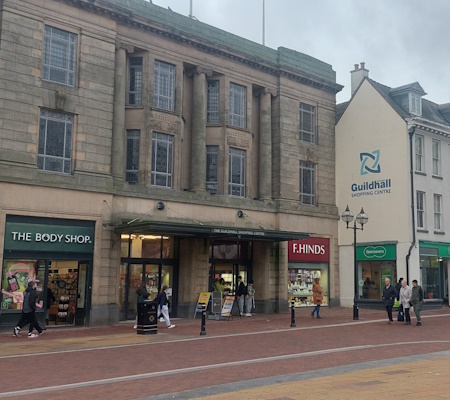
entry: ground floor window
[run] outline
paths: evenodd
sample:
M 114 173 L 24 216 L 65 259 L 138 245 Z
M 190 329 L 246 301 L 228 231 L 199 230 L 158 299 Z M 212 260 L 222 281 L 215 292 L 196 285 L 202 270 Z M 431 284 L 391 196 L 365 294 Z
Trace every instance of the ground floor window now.
M 323 296 L 322 305 L 328 305 L 329 301 L 329 295 L 328 291 L 329 285 L 329 270 L 328 263 L 291 263 L 290 261 L 288 268 L 288 299 L 290 304 L 294 300 L 295 307 L 308 306 L 313 306 L 313 291 L 312 293 L 313 282 L 315 278 L 319 278 Z
M 442 259 L 438 257 L 421 255 L 420 258 L 421 280 L 421 285 L 424 291 L 424 299 L 439 299 L 443 298 L 444 294 L 444 290 L 442 282 L 442 276 L 443 268 L 441 268 Z
M 397 274 L 396 261 L 392 260 L 393 261 L 358 261 L 358 278 L 359 296 L 364 299 L 381 300 L 384 286 L 384 282 L 385 278 L 389 278 L 393 286 L 395 286 L 397 279 Z

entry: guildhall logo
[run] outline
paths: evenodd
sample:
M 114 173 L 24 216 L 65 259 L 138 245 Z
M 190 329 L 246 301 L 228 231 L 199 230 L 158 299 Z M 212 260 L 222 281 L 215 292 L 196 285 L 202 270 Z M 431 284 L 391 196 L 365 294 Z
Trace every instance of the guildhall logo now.
M 360 173 L 362 176 L 366 175 L 370 173 L 379 173 L 381 172 L 380 163 L 379 165 L 380 155 L 380 150 L 374 150 L 374 151 L 370 153 L 368 152 L 364 152 L 360 153 L 361 166 L 361 170 Z

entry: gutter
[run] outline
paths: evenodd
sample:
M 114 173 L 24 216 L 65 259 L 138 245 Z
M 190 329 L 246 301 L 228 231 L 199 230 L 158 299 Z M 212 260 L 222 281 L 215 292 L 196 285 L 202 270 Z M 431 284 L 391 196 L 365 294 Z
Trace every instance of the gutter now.
M 409 285 L 409 270 L 410 272 L 409 263 L 412 250 L 416 244 L 416 237 L 415 214 L 415 202 L 414 179 L 414 173 L 413 150 L 413 141 L 416 128 L 416 125 L 413 125 L 408 128 L 409 139 L 410 145 L 410 173 L 411 195 L 411 201 L 412 223 L 412 241 L 406 256 L 406 280 Z

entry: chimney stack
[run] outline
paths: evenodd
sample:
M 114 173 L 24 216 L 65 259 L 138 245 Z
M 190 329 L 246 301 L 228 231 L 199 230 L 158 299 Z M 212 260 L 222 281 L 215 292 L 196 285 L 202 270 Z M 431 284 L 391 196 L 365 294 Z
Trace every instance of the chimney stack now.
M 351 95 L 353 96 L 354 93 L 364 78 L 369 76 L 369 72 L 370 71 L 365 68 L 365 62 L 361 62 L 360 65 L 356 64 L 353 66 L 355 67 L 353 71 L 349 71 L 351 72 Z

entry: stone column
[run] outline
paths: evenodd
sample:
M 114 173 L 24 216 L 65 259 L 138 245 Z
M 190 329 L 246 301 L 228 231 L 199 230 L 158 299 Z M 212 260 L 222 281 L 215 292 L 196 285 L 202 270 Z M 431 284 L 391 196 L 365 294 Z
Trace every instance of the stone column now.
M 205 191 L 206 173 L 206 127 L 207 109 L 207 85 L 206 76 L 211 76 L 213 71 L 202 67 L 197 67 L 193 73 L 193 91 L 192 114 L 191 147 L 191 189 L 195 191 Z
M 272 141 L 271 102 L 272 92 L 267 89 L 262 89 L 260 92 L 260 123 L 259 146 L 259 199 L 272 199 Z
M 133 47 L 116 41 L 115 73 L 114 82 L 113 124 L 112 135 L 111 166 L 111 174 L 114 179 L 123 180 L 124 174 L 124 166 L 125 142 L 124 138 L 125 126 L 125 109 L 126 87 L 126 50 L 130 53 L 134 51 Z

